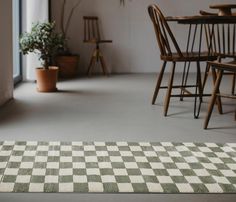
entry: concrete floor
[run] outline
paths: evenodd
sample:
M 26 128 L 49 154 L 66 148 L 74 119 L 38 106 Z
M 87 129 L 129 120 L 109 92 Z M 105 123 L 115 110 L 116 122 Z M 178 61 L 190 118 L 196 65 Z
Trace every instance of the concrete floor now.
M 0 111 L 0 140 L 46 140 L 75 141 L 155 141 L 200 142 L 236 142 L 236 124 L 234 117 L 235 102 L 231 100 L 224 100 L 224 115 L 219 115 L 215 109 L 210 125 L 210 130 L 202 130 L 203 123 L 207 107 L 207 99 L 204 99 L 205 102 L 202 107 L 202 111 L 199 119 L 193 119 L 193 98 L 188 98 L 183 102 L 173 98 L 170 104 L 169 113 L 169 117 L 163 117 L 163 109 L 164 93 L 162 90 L 158 99 L 157 105 L 153 106 L 150 104 L 156 80 L 156 76 L 152 74 L 136 74 L 132 75 L 114 75 L 107 78 L 101 77 L 82 78 L 68 81 L 59 82 L 58 86 L 59 92 L 47 94 L 37 93 L 35 89 L 35 84 L 31 83 L 25 83 L 19 86 L 15 90 L 15 99 L 5 106 Z M 178 201 L 236 201 L 236 195 L 121 195 L 114 194 L 110 195 L 104 194 L 100 195 L 76 194 L 0 194 L 0 201 L 67 201 L 131 201 L 163 201 L 167 202 Z M 222 89 L 229 89 L 230 83 L 229 79 L 225 77 Z M 212 88 L 209 82 L 207 92 Z M 178 81 L 181 76 L 177 76 Z

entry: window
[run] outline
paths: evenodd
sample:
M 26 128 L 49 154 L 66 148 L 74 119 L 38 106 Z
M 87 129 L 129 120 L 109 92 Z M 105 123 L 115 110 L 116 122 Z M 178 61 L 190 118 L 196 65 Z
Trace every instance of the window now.
M 21 26 L 21 11 L 20 13 L 21 7 L 21 0 L 14 0 L 12 1 L 13 5 L 13 74 L 14 82 L 15 84 L 21 81 L 22 77 L 21 64 L 21 55 L 19 49 L 19 41 Z

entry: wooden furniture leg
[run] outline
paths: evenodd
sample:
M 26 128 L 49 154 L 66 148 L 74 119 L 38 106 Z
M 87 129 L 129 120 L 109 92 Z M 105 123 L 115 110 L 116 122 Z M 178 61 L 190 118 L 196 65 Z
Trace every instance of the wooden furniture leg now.
M 162 81 L 165 69 L 167 63 L 168 62 L 164 61 L 160 74 L 159 74 L 156 86 L 153 97 L 152 101 L 152 105 L 154 105 L 156 101 L 160 88 Z
M 201 71 L 200 67 L 200 63 L 198 60 L 197 65 L 197 79 L 195 92 L 194 107 L 194 117 L 196 120 L 199 116 L 202 102 L 203 89 L 202 86 Z M 197 107 L 197 101 L 199 98 L 199 103 Z
M 90 76 L 92 72 L 92 69 L 95 64 L 96 61 L 97 49 L 94 49 L 93 53 L 91 57 L 89 66 L 87 71 L 87 75 Z
M 231 94 L 234 95 L 235 94 L 235 90 L 236 78 L 236 73 L 234 73 L 232 83 L 232 87 Z
M 219 92 L 219 88 L 222 78 L 223 74 L 223 70 L 219 70 L 215 84 L 211 99 L 208 109 L 208 111 L 205 121 L 204 125 L 204 129 L 207 129 L 209 122 L 210 119 L 212 114 L 213 108 L 215 104 L 217 97 L 218 97 L 217 94 Z
M 198 83 L 199 97 L 200 101 L 202 102 L 203 88 L 202 80 L 201 75 L 201 70 L 200 63 L 201 62 L 197 61 L 197 71 L 198 77 L 197 75 Z
M 204 91 L 206 83 L 206 82 L 208 78 L 210 70 L 210 65 L 207 63 L 205 72 L 203 80 L 203 82 L 202 87 Z
M 103 72 L 104 75 L 108 76 L 108 70 L 105 62 L 104 57 L 101 52 L 100 50 L 99 52 L 99 57 L 101 64 L 101 65 Z
M 210 72 L 210 66 L 211 65 L 207 64 L 205 73 L 202 86 L 203 91 L 204 91 L 207 79 L 208 79 L 208 76 Z M 221 102 L 221 98 L 219 97 L 217 97 L 216 103 L 218 107 L 218 110 L 220 114 L 223 114 L 223 111 Z M 216 78 L 216 74 L 215 70 L 212 70 L 213 85 L 215 84 Z
M 191 62 L 189 61 L 188 63 L 186 60 L 184 70 L 182 78 L 181 87 L 182 85 L 181 92 L 180 101 L 181 101 L 185 100 L 182 98 L 184 98 L 185 90 L 187 89 L 183 90 L 183 89 L 186 85 L 187 87 L 189 73 Z
M 167 92 L 164 105 L 164 116 L 167 116 L 169 105 L 170 100 L 171 96 L 172 89 L 174 77 L 175 72 L 176 62 L 173 62 L 172 71 L 169 81 Z
M 221 114 L 223 114 L 222 104 L 221 99 L 221 97 L 217 97 L 216 99 L 216 103 L 218 108 L 218 112 Z M 213 84 L 214 86 L 217 78 L 217 75 L 215 70 L 216 69 L 212 68 L 212 74 L 213 80 Z M 221 92 L 220 91 L 219 88 L 217 93 Z

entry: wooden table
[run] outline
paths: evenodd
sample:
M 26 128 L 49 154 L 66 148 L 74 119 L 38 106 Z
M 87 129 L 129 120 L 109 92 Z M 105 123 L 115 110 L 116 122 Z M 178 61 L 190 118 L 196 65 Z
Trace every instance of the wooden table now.
M 218 4 L 216 5 L 210 5 L 209 7 L 212 9 L 217 9 L 219 10 L 218 15 L 219 16 L 231 16 L 232 14 L 232 9 L 236 8 L 236 4 Z

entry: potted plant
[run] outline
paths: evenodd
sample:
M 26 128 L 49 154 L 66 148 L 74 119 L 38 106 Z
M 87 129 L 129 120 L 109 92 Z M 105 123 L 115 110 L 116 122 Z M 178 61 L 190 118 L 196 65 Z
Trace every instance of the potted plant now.
M 80 4 L 82 0 L 78 0 L 75 5 L 74 5 L 70 11 L 67 19 L 65 19 L 66 2 L 68 1 L 64 0 L 63 0 L 61 10 L 60 26 L 60 30 L 62 34 L 64 41 L 63 39 L 64 44 L 63 48 L 59 49 L 57 56 L 55 58 L 56 65 L 59 67 L 59 76 L 62 78 L 69 78 L 77 76 L 78 71 L 79 55 L 73 54 L 72 53 L 69 48 L 68 43 L 68 38 L 69 40 L 68 33 L 69 27 L 74 13 Z
M 39 56 L 39 58 L 42 62 L 42 67 L 36 68 L 37 91 L 41 92 L 53 92 L 57 90 L 56 86 L 57 80 L 58 71 L 58 67 L 50 66 L 52 57 L 53 57 L 58 49 L 63 47 L 62 39 L 61 35 L 54 32 L 55 28 L 55 23 L 48 23 L 37 23 L 32 26 L 31 32 L 23 34 L 20 39 L 20 49 L 24 55 L 30 53 L 37 53 Z

